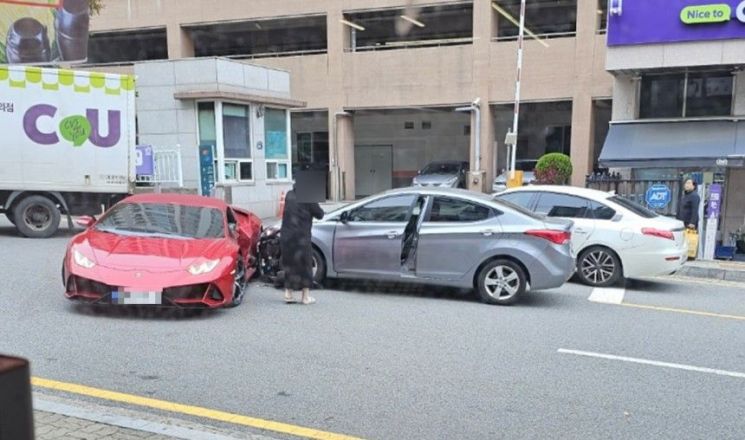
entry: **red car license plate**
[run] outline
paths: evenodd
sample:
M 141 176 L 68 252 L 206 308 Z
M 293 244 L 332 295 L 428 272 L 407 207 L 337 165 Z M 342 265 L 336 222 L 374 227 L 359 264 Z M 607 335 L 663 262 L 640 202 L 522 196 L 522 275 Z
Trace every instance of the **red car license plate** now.
M 112 304 L 127 305 L 162 305 L 162 291 L 143 291 L 123 289 L 112 292 Z

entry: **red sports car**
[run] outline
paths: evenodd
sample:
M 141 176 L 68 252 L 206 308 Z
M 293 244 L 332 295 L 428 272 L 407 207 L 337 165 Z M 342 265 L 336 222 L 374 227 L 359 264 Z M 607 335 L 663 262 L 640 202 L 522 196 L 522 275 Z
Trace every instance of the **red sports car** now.
M 99 304 L 139 304 L 196 308 L 235 307 L 243 301 L 245 283 L 254 275 L 257 245 L 261 231 L 261 221 L 255 215 L 228 205 L 221 200 L 199 196 L 170 194 L 149 194 L 132 196 L 115 205 L 98 220 L 88 216 L 78 219 L 78 224 L 87 228 L 85 232 L 75 236 L 68 246 L 62 270 L 67 299 Z

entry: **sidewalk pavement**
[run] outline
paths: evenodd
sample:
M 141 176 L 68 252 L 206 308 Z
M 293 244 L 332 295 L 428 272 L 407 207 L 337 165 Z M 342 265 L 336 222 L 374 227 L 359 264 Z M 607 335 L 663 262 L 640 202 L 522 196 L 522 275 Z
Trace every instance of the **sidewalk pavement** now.
M 745 282 L 745 262 L 723 261 L 716 260 L 714 261 L 688 261 L 676 275 L 677 276 L 710 279 L 737 282 Z
M 182 439 L 191 440 L 273 440 L 268 436 L 212 427 L 158 414 L 93 403 L 86 400 L 76 400 L 35 392 L 33 397 L 35 430 L 36 440 L 156 440 Z

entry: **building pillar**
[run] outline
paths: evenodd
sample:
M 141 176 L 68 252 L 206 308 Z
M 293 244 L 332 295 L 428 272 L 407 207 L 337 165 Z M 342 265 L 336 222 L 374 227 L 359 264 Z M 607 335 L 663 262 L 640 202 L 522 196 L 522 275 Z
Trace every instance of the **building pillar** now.
M 571 151 L 570 155 L 573 169 L 571 184 L 575 186 L 584 186 L 586 176 L 593 167 L 592 145 L 594 145 L 594 139 L 592 135 L 593 118 L 592 99 L 588 93 L 584 95 L 575 96 L 572 107 L 572 116 Z
M 612 121 L 618 121 L 631 120 L 636 119 L 638 104 L 638 95 L 637 91 L 638 81 L 629 75 L 621 74 L 616 74 L 614 78 L 612 113 Z
M 166 28 L 167 34 L 168 55 L 169 59 L 177 59 L 194 57 L 195 55 L 193 43 L 190 36 L 177 22 L 173 24 L 168 24 Z
M 350 201 L 355 199 L 355 170 L 354 127 L 352 114 L 345 112 L 336 112 L 333 116 L 335 123 L 335 129 L 334 134 L 336 151 L 335 151 L 337 167 L 331 173 L 335 175 L 336 187 L 336 195 L 339 201 Z
M 475 0 L 473 7 L 473 40 L 473 73 L 474 83 L 473 87 L 474 95 L 472 99 L 480 98 L 480 128 L 473 113 L 471 119 L 471 171 L 479 173 L 481 181 L 475 188 L 472 182 L 468 185 L 473 189 L 484 191 L 490 190 L 496 172 L 494 168 L 495 158 L 495 151 L 494 144 L 495 136 L 490 105 L 490 84 L 492 73 L 489 66 L 491 43 L 491 38 L 494 33 L 495 19 L 494 11 L 491 5 L 491 0 Z M 480 152 L 477 154 L 475 138 L 480 139 Z
M 331 197 L 334 201 L 353 200 L 355 196 L 354 143 L 354 135 L 352 115 L 343 111 L 346 100 L 345 92 L 339 93 L 343 88 L 344 57 L 346 49 L 350 46 L 350 31 L 341 21 L 343 17 L 343 0 L 332 1 L 327 12 L 328 69 L 327 74 L 328 95 L 330 99 L 328 112 L 330 168 Z
M 576 70 L 577 78 L 575 82 L 577 86 L 574 92 L 572 109 L 571 156 L 573 168 L 571 183 L 576 186 L 584 186 L 586 175 L 593 169 L 593 158 L 592 154 L 594 142 L 593 134 L 593 111 L 592 96 L 585 86 L 592 83 L 595 38 L 597 27 L 597 0 L 577 0 L 577 32 L 575 58 L 577 63 Z

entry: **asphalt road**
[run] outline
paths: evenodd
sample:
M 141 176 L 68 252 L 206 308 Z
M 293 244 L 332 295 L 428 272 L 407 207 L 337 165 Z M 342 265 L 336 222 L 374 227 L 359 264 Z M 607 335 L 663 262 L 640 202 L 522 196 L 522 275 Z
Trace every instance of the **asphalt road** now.
M 3 219 L 0 223 L 0 352 L 30 358 L 35 376 L 216 409 L 340 433 L 378 439 L 587 438 L 745 438 L 745 289 L 716 283 L 686 283 L 670 280 L 636 281 L 627 285 L 621 305 L 590 302 L 591 288 L 571 283 L 553 291 L 533 292 L 524 302 L 512 307 L 487 306 L 448 290 L 353 283 L 314 293 L 319 302 L 312 306 L 284 305 L 279 291 L 257 283 L 252 284 L 246 302 L 238 308 L 191 317 L 168 313 L 117 309 L 102 314 L 69 303 L 62 295 L 60 267 L 69 232 L 47 240 L 21 239 Z

